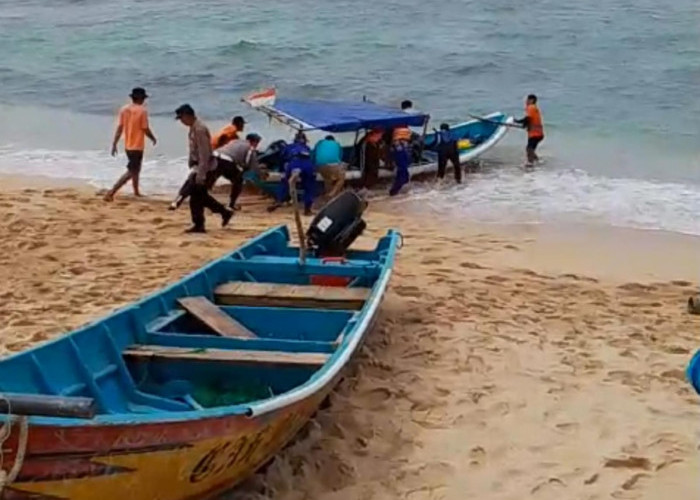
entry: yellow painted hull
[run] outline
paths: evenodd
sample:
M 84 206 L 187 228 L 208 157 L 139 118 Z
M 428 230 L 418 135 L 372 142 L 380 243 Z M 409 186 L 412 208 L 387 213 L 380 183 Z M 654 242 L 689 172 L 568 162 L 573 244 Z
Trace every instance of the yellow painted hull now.
M 30 499 L 111 500 L 186 500 L 211 497 L 231 488 L 251 474 L 287 444 L 313 414 L 329 390 L 294 405 L 256 419 L 238 415 L 213 419 L 139 426 L 101 426 L 75 428 L 82 436 L 73 435 L 70 429 L 30 427 L 28 449 L 21 473 L 16 482 L 6 488 L 0 497 L 4 500 Z M 15 431 L 10 440 L 12 452 L 5 464 L 12 463 L 17 437 Z M 81 450 L 92 442 L 94 450 Z

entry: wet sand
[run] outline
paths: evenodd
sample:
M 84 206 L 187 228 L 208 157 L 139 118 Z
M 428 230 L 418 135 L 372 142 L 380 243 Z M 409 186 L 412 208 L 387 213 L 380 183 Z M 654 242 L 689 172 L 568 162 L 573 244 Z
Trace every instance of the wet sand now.
M 481 226 L 464 220 L 438 221 L 432 215 L 408 219 L 395 203 L 372 204 L 366 216 L 369 229 L 357 244 L 366 247 L 389 227 L 399 228 L 406 237 L 379 322 L 326 409 L 320 412 L 298 439 L 266 471 L 250 479 L 230 498 L 321 499 L 514 499 L 699 498 L 700 484 L 697 479 L 700 403 L 682 374 L 692 352 L 700 345 L 700 317 L 686 314 L 685 301 L 697 288 L 699 238 L 679 235 L 608 228 L 537 226 Z M 220 229 L 217 218 L 209 218 L 209 235 L 183 235 L 189 221 L 186 207 L 170 213 L 164 200 L 136 200 L 122 196 L 110 205 L 83 188 L 6 182 L 0 193 L 0 318 L 0 354 L 18 350 L 63 333 L 163 286 L 274 224 L 293 222 L 288 211 L 267 215 L 260 200 L 251 197 L 228 229 Z

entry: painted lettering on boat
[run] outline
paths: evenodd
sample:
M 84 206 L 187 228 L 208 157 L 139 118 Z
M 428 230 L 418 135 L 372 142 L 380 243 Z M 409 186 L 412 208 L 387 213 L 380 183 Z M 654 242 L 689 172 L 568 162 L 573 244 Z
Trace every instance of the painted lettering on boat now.
M 255 432 L 241 436 L 233 440 L 226 441 L 210 449 L 205 455 L 200 458 L 190 473 L 189 482 L 197 483 L 231 470 L 235 468 L 246 468 L 256 465 L 278 446 L 299 429 L 305 420 L 302 416 L 296 413 L 290 413 L 283 418 L 270 424 Z

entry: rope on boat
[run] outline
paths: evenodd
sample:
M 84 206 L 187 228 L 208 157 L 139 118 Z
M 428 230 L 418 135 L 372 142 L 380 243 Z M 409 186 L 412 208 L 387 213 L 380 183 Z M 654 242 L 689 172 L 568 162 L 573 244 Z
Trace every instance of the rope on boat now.
M 28 416 L 20 416 L 16 417 L 11 414 L 10 402 L 6 399 L 8 408 L 7 417 L 0 430 L 0 496 L 6 486 L 10 485 L 15 481 L 21 470 L 24 462 L 28 440 Z M 9 438 L 12 432 L 12 424 L 16 419 L 19 423 L 20 431 L 17 450 L 13 465 L 9 472 L 3 468 L 4 463 L 4 447 L 5 443 Z M 1 393 L 0 399 L 5 399 Z

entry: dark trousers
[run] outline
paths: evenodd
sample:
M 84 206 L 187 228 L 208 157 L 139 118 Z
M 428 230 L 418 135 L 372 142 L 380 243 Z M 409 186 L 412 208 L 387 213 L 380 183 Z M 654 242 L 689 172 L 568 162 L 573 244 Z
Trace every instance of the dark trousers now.
M 219 202 L 209 194 L 208 190 L 209 182 L 203 184 L 196 183 L 194 180 L 195 175 L 191 175 L 190 198 L 189 202 L 192 221 L 194 226 L 201 229 L 205 228 L 205 220 L 204 209 L 208 208 L 214 213 L 222 215 L 227 213 L 226 208 Z M 208 182 L 214 175 L 213 171 L 207 177 Z
M 365 142 L 363 145 L 364 161 L 364 167 L 362 172 L 361 183 L 362 187 L 370 189 L 378 182 L 378 174 L 381 150 L 378 144 Z
M 437 175 L 441 180 L 445 175 L 446 167 L 448 160 L 453 164 L 455 179 L 457 183 L 461 183 L 462 175 L 457 144 L 453 142 L 445 145 L 438 148 L 438 170 Z
M 231 186 L 229 206 L 233 208 L 242 191 L 243 183 L 243 172 L 233 163 L 223 159 L 217 158 L 217 164 L 216 168 L 210 175 L 207 180 L 207 186 L 210 190 L 214 185 L 219 177 L 223 177 L 231 182 Z M 182 185 L 178 193 L 179 204 L 191 195 L 192 186 L 194 185 L 194 178 L 191 174 Z
M 243 183 L 243 171 L 235 164 L 217 157 L 217 166 L 215 172 L 214 183 L 219 177 L 223 177 L 230 181 L 231 187 L 229 205 L 230 209 L 234 207 L 236 202 L 242 191 Z
M 410 178 L 408 169 L 410 162 L 410 153 L 407 144 L 395 144 L 393 147 L 393 154 L 392 154 L 396 170 L 394 181 L 389 191 L 390 197 L 398 194 L 402 187 L 409 182 Z
M 301 171 L 299 179 L 303 192 L 303 197 L 304 207 L 306 211 L 310 211 L 313 204 L 315 190 L 316 176 L 313 166 L 310 161 L 296 161 L 292 160 L 285 165 L 285 173 L 279 185 L 278 198 L 278 203 L 282 203 L 291 199 L 289 185 L 289 179 L 291 178 L 293 171 L 297 169 Z

